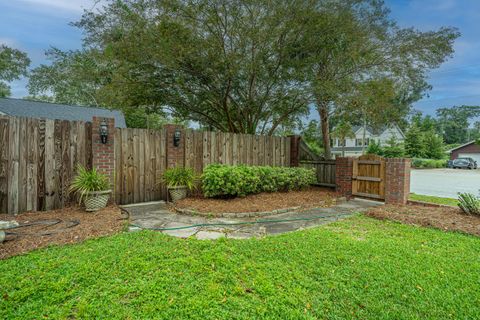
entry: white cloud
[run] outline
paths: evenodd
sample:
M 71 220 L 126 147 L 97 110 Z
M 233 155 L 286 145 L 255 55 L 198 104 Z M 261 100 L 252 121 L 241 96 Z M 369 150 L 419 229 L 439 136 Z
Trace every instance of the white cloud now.
M 80 13 L 85 9 L 91 9 L 95 2 L 94 0 L 20 0 L 18 1 L 33 6 L 39 9 L 52 9 Z

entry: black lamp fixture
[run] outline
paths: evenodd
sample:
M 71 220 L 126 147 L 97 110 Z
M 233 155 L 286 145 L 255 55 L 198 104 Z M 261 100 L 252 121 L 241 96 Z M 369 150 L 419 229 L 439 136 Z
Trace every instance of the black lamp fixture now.
M 102 144 L 106 144 L 108 139 L 108 127 L 107 123 L 105 119 L 103 119 L 100 124 L 100 134 L 101 142 Z
M 179 128 L 176 128 L 174 134 L 173 139 L 173 143 L 175 147 L 178 147 L 180 144 L 181 136 L 181 132 Z

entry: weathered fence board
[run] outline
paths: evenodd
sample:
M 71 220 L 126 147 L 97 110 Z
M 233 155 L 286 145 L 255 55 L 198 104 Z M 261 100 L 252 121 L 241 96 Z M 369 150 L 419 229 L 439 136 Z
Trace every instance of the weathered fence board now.
M 195 172 L 201 173 L 206 166 L 213 163 L 232 165 L 244 164 L 249 165 L 259 165 L 290 166 L 290 138 L 286 137 L 259 136 L 218 132 L 201 131 L 188 129 L 185 133 L 185 166 L 193 168 Z
M 164 130 L 157 131 L 147 129 L 117 128 L 115 134 L 115 197 L 117 204 L 125 204 L 164 199 L 166 194 L 163 188 L 159 183 L 162 175 L 166 168 L 166 142 Z
M 91 135 L 87 134 L 85 122 L 74 122 L 38 119 L 2 117 L 0 121 L 0 213 L 18 213 L 27 211 L 48 210 L 63 207 L 71 203 L 73 199 L 68 190 L 77 165 L 90 162 L 91 152 L 86 151 L 86 141 L 91 140 Z
M 317 178 L 317 185 L 321 186 L 332 187 L 336 187 L 336 173 L 335 175 L 336 167 L 335 160 L 300 160 L 300 166 L 306 168 L 313 168 L 316 170 Z

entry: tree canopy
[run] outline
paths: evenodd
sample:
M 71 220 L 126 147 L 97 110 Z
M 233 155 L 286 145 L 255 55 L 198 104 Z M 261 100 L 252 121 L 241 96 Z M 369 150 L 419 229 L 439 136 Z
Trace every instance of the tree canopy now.
M 441 28 L 435 31 L 421 32 L 412 28 L 402 29 L 396 25 L 383 1 L 371 0 L 248 1 L 206 0 L 129 0 L 107 2 L 101 9 L 85 12 L 81 20 L 75 23 L 85 34 L 82 50 L 65 52 L 50 49 L 51 65 L 43 65 L 33 70 L 29 86 L 32 96 L 52 92 L 56 100 L 124 108 L 133 114 L 139 109 L 151 114 L 171 115 L 178 118 L 196 121 L 203 127 L 230 132 L 270 134 L 296 123 L 309 112 L 309 107 L 315 106 L 321 119 L 322 135 L 326 156 L 330 157 L 330 119 L 332 115 L 359 114 L 352 104 L 342 103 L 354 97 L 363 108 L 363 113 L 376 114 L 369 101 L 375 101 L 375 110 L 391 111 L 385 121 L 391 121 L 394 115 L 405 115 L 411 103 L 421 98 L 429 86 L 426 81 L 426 71 L 438 66 L 453 53 L 452 44 L 459 34 L 454 28 Z M 376 97 L 366 91 L 374 85 L 379 90 Z
M 0 97 L 5 97 L 10 95 L 10 88 L 8 82 L 18 79 L 23 76 L 27 75 L 27 68 L 30 64 L 30 60 L 27 55 L 27 54 L 17 49 L 14 49 L 0 43 Z

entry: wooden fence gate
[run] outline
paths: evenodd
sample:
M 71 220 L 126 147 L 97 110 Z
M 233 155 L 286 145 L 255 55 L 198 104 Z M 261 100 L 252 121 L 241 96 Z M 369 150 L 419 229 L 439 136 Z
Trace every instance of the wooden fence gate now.
M 355 196 L 367 197 L 381 200 L 385 200 L 385 159 L 376 155 L 364 155 L 353 160 L 352 190 L 352 194 Z

